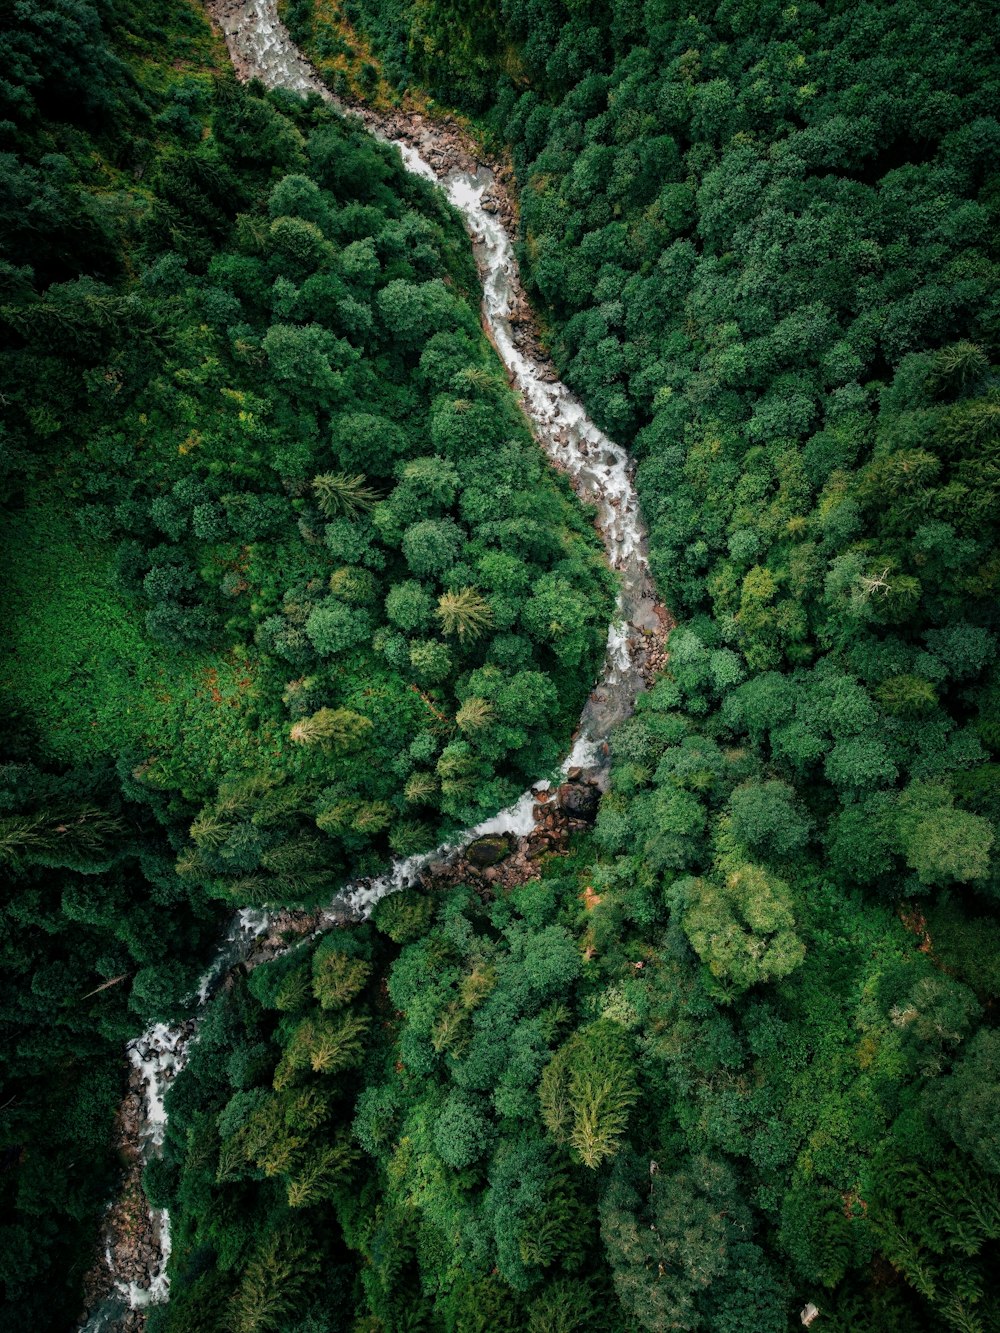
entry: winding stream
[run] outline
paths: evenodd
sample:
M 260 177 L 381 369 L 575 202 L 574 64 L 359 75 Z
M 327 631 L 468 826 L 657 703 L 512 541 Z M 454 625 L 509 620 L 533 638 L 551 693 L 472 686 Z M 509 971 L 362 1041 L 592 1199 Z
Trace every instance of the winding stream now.
M 407 170 L 439 185 L 464 220 L 475 250 L 483 287 L 482 321 L 519 393 L 536 438 L 579 495 L 596 508 L 596 524 L 619 582 L 616 618 L 610 627 L 603 673 L 585 705 L 564 772 L 579 767 L 603 783 L 607 767 L 607 739 L 614 726 L 630 714 L 644 683 L 648 635 L 662 636 L 666 620 L 656 600 L 647 560 L 645 533 L 628 456 L 589 420 L 581 404 L 558 380 L 554 369 L 538 348 L 523 313 L 528 308 L 504 216 L 512 216 L 494 172 L 454 130 L 415 114 L 349 109 L 337 101 L 299 53 L 277 15 L 275 0 L 213 0 L 209 9 L 222 30 L 239 77 L 256 77 L 268 88 L 318 95 L 344 114 L 358 114 L 375 136 L 398 147 Z M 522 837 L 531 832 L 540 783 L 529 789 L 517 803 L 430 853 L 394 862 L 384 876 L 355 883 L 341 891 L 324 915 L 329 926 L 366 917 L 381 897 L 416 881 L 430 863 L 448 858 L 483 834 L 507 832 Z M 163 1095 L 172 1077 L 182 1068 L 194 1025 L 190 1022 L 176 1027 L 157 1024 L 127 1046 L 127 1056 L 145 1084 L 145 1102 L 140 1132 L 143 1156 L 158 1150 L 167 1124 Z M 118 1328 L 127 1312 L 168 1297 L 169 1218 L 161 1212 L 152 1219 L 161 1254 L 145 1286 L 122 1279 L 110 1246 L 106 1258 L 115 1293 L 87 1321 L 85 1333 Z M 247 910 L 239 913 L 197 992 L 201 1003 L 268 925 L 267 914 Z

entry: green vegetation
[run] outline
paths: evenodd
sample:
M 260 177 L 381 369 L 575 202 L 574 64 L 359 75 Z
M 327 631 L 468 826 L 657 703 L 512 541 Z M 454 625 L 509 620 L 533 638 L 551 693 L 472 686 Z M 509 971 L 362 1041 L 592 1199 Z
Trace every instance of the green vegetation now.
M 478 325 L 475 268 L 460 224 L 436 193 L 403 172 L 394 154 L 321 106 L 239 87 L 200 10 L 179 1 L 161 19 L 136 2 L 101 7 L 69 0 L 49 10 L 23 5 L 3 17 L 0 134 L 0 322 L 4 375 L 0 434 L 7 641 L 0 680 L 4 711 L 0 861 L 4 869 L 1 1120 L 3 1327 L 64 1328 L 75 1316 L 101 1209 L 113 1188 L 112 1115 L 123 1090 L 122 1045 L 149 1021 L 184 1013 L 228 905 L 326 902 L 350 875 L 435 844 L 446 830 L 496 811 L 558 760 L 602 654 L 612 589 L 595 536 L 564 481 L 548 471 Z M 564 630 L 537 612 L 560 588 L 585 612 Z
M 213 1000 L 187 1070 L 169 1093 L 169 1137 L 146 1185 L 174 1222 L 171 1303 L 149 1315 L 150 1333 L 783 1332 L 812 1300 L 830 1333 L 984 1333 L 997 1328 L 1000 928 L 997 923 L 997 267 L 998 71 L 986 9 L 950 3 L 715 6 L 347 0 L 342 12 L 295 1 L 287 21 L 329 73 L 387 95 L 374 64 L 343 49 L 357 24 L 396 91 L 419 84 L 510 145 L 521 188 L 520 257 L 560 369 L 601 425 L 635 452 L 658 586 L 676 618 L 668 670 L 614 737 L 612 782 L 593 831 L 515 890 L 406 891 L 380 903 L 371 923 L 309 942 L 244 976 Z M 541 462 L 477 328 L 474 272 L 462 233 L 436 194 L 328 111 L 208 73 L 215 56 L 200 20 L 178 5 L 162 31 L 137 14 L 65 10 L 88 41 L 53 55 L 41 12 L 12 29 L 17 78 L 4 222 L 10 583 L 9 749 L 2 849 L 13 886 L 5 905 L 3 1148 L 5 1321 L 62 1327 L 109 1172 L 114 1049 L 140 1020 L 177 1011 L 206 954 L 219 902 L 318 901 L 344 878 L 499 806 L 556 757 L 594 669 L 610 598 L 586 522 Z M 56 1271 L 70 1293 L 56 1313 L 37 1275 Z
M 358 1181 L 333 1204 L 349 1249 L 359 1251 L 366 1311 L 344 1328 L 786 1329 L 809 1299 L 832 1330 L 994 1329 L 998 1195 L 995 1114 L 997 723 L 997 67 L 986 9 L 953 5 L 567 6 L 552 0 L 484 6 L 347 0 L 342 11 L 372 45 L 388 81 L 458 104 L 512 151 L 521 189 L 521 268 L 545 314 L 555 361 L 601 425 L 636 453 L 657 582 L 676 619 L 669 672 L 615 737 L 613 779 L 591 845 L 505 901 L 483 906 L 456 889 L 384 967 L 398 1026 L 391 1058 L 374 1035 L 354 1116 Z M 313 51 L 328 13 L 295 3 L 285 10 L 298 39 Z M 537 970 L 538 992 L 509 978 L 514 938 Z M 379 1247 L 355 1230 L 356 1197 L 377 1181 L 367 1219 Z M 562 956 L 553 930 L 576 947 L 554 992 L 544 982 Z

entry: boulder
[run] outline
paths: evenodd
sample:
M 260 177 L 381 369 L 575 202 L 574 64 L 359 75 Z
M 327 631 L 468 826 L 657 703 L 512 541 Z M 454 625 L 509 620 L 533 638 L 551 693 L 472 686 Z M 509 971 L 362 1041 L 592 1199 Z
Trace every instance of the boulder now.
M 512 849 L 512 842 L 506 835 L 487 835 L 470 843 L 465 852 L 465 858 L 473 867 L 484 868 L 495 865 L 507 857 Z
M 596 786 L 582 782 L 567 782 L 558 788 L 557 798 L 560 809 L 573 817 L 591 822 L 596 818 L 601 797 L 600 791 Z

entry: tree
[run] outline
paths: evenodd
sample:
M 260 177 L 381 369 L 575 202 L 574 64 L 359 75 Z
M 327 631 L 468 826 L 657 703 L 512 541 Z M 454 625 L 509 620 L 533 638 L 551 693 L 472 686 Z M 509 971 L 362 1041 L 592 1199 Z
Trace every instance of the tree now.
M 492 623 L 492 611 L 489 603 L 474 587 L 468 586 L 458 591 L 445 593 L 439 598 L 436 614 L 446 634 L 457 636 L 462 644 L 473 641 L 481 637 Z
M 527 1323 L 525 1327 L 526 1333 L 583 1333 L 595 1327 L 595 1309 L 599 1302 L 599 1295 L 588 1285 L 576 1278 L 557 1281 L 547 1285 L 529 1308 Z
M 291 1227 L 265 1237 L 247 1264 L 239 1286 L 231 1301 L 231 1317 L 235 1333 L 274 1333 L 287 1325 L 287 1321 L 300 1306 L 304 1290 L 310 1278 L 319 1268 L 320 1256 L 315 1250 L 309 1250 L 306 1236 L 294 1235 Z
M 334 946 L 323 949 L 318 949 L 313 958 L 312 992 L 324 1010 L 341 1008 L 353 1002 L 365 985 L 371 973 L 371 965 L 363 959 L 354 957 Z
M 900 796 L 896 816 L 896 832 L 901 852 L 922 883 L 930 885 L 957 882 L 964 883 L 983 878 L 988 872 L 995 833 L 993 825 L 985 818 L 954 806 L 954 796 L 944 784 L 930 782 L 916 782 L 909 785 Z
M 493 706 L 485 699 L 473 695 L 463 702 L 456 715 L 456 723 L 463 732 L 476 733 L 489 726 L 494 716 Z
M 725 880 L 720 884 L 707 879 L 685 879 L 674 885 L 669 896 L 676 910 L 680 910 L 683 928 L 692 946 L 712 974 L 723 983 L 723 994 L 727 999 L 760 982 L 787 975 L 801 965 L 806 949 L 797 935 L 789 885 L 756 865 L 731 863 L 725 866 Z
M 420 284 L 397 279 L 388 283 L 378 294 L 376 301 L 377 310 L 393 344 L 406 351 L 414 351 L 423 346 L 431 335 L 455 320 L 455 303 L 445 287 L 437 280 Z
M 783 1200 L 781 1217 L 780 1244 L 791 1258 L 800 1277 L 807 1283 L 819 1282 L 831 1290 L 841 1281 L 849 1267 L 861 1257 L 857 1222 L 847 1215 L 842 1194 L 830 1184 L 813 1179 L 797 1178 Z
M 318 505 L 323 514 L 331 519 L 340 516 L 351 518 L 372 508 L 378 500 L 378 493 L 367 485 L 363 474 L 350 474 L 338 472 L 319 475 L 312 480 L 312 488 Z
M 329 1201 L 334 1198 L 347 1181 L 361 1154 L 346 1135 L 340 1135 L 334 1143 L 315 1149 L 304 1164 L 287 1180 L 286 1196 L 289 1207 L 298 1208 L 313 1206 Z
M 436 1119 L 434 1127 L 434 1143 L 442 1159 L 450 1166 L 457 1169 L 465 1168 L 482 1157 L 489 1147 L 492 1137 L 488 1121 L 481 1110 L 472 1104 L 468 1098 L 459 1093 L 452 1093 L 447 1098 Z
M 802 849 L 808 838 L 811 822 L 796 803 L 793 789 L 785 783 L 771 780 L 761 783 L 748 783 L 737 788 L 730 799 L 729 808 L 732 837 L 754 854 L 772 857 L 785 857 Z
M 593 641 L 589 629 L 593 613 L 569 582 L 561 574 L 545 574 L 536 581 L 522 611 L 522 620 L 529 633 L 539 641 L 550 645 L 560 661 L 569 666 L 578 664 Z
M 568 1146 L 574 1158 L 592 1170 L 616 1153 L 620 1139 L 627 1126 L 631 1109 L 639 1096 L 628 1039 L 625 1031 L 612 1022 L 603 1019 L 577 1032 L 555 1054 L 543 1073 L 539 1093 L 543 1121 L 554 1142 Z
M 364 411 L 348 411 L 334 418 L 331 427 L 331 443 L 344 471 L 350 473 L 362 473 L 368 476 L 391 477 L 397 459 L 408 451 L 408 439 L 398 425 L 387 417 Z
M 290 730 L 290 739 L 297 744 L 329 746 L 342 750 L 354 749 L 372 728 L 371 720 L 352 710 L 340 708 L 336 709 L 324 708 L 293 724 Z
M 305 623 L 305 631 L 317 652 L 321 657 L 329 657 L 343 652 L 370 639 L 372 627 L 371 616 L 362 608 L 349 606 L 334 598 L 327 598 L 311 611 Z
M 434 600 L 420 582 L 411 579 L 395 583 L 386 598 L 385 606 L 386 614 L 390 622 L 408 634 L 428 628 L 434 612 Z
M 413 525 L 403 534 L 402 547 L 404 556 L 411 571 L 419 577 L 439 575 L 457 561 L 462 542 L 462 532 L 452 519 L 428 519 Z
M 348 343 L 317 324 L 302 326 L 275 324 L 267 331 L 261 343 L 274 376 L 292 387 L 304 399 L 312 400 L 333 395 L 335 401 L 342 385 L 338 372 L 358 356 Z
M 694 1157 L 677 1170 L 662 1169 L 656 1160 L 640 1162 L 630 1153 L 615 1164 L 610 1185 L 601 1206 L 601 1229 L 617 1292 L 627 1318 L 634 1327 L 653 1330 L 705 1327 L 701 1314 L 703 1299 L 728 1271 L 734 1241 L 748 1230 L 749 1218 L 727 1166 L 703 1156 Z M 779 1321 L 765 1325 L 776 1332 L 785 1325 L 779 1311 Z M 640 1172 L 646 1177 L 640 1187 Z
M 364 1014 L 344 1013 L 335 1018 L 323 1017 L 307 1017 L 300 1021 L 292 1033 L 281 1062 L 274 1075 L 274 1086 L 279 1091 L 288 1086 L 297 1071 L 310 1069 L 315 1073 L 330 1075 L 358 1065 L 364 1057 L 364 1041 L 370 1021 Z
M 970 1039 L 961 1058 L 956 1063 L 951 1074 L 933 1081 L 926 1094 L 926 1103 L 933 1116 L 962 1150 L 968 1153 L 984 1170 L 1000 1176 L 1000 1145 L 996 1136 L 995 1109 L 1000 1083 L 1000 1031 L 984 1027 Z
M 451 673 L 453 665 L 451 653 L 446 645 L 438 640 L 425 640 L 411 643 L 409 657 L 410 663 L 417 677 L 423 684 L 430 685 L 438 684 L 447 679 Z
M 300 217 L 322 228 L 329 223 L 330 211 L 329 204 L 315 180 L 304 174 L 291 174 L 282 178 L 273 188 L 268 199 L 268 213 L 273 218 L 287 216 Z
M 944 663 L 950 677 L 960 680 L 972 678 L 980 674 L 988 664 L 996 661 L 997 647 L 995 636 L 982 627 L 965 623 L 958 623 L 943 629 L 932 629 L 927 631 L 925 638 L 929 651 Z
M 373 912 L 372 919 L 377 929 L 398 944 L 406 944 L 418 939 L 426 932 L 434 913 L 434 902 L 428 895 L 415 889 L 403 889 L 380 899 Z
M 404 795 L 407 802 L 416 805 L 432 803 L 439 789 L 438 780 L 433 773 L 423 770 L 419 770 L 411 775 L 407 780 L 404 790 Z

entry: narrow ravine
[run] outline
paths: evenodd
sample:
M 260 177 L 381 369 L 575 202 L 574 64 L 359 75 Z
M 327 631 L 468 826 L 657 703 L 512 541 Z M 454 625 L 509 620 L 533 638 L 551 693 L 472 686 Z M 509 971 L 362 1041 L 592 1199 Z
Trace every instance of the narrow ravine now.
M 610 627 L 604 669 L 585 705 L 562 773 L 600 787 L 606 782 L 609 733 L 634 709 L 635 699 L 663 663 L 670 616 L 657 601 L 648 566 L 646 536 L 628 455 L 589 420 L 581 404 L 558 379 L 557 371 L 541 349 L 519 276 L 511 236 L 514 212 L 502 175 L 477 157 L 475 147 L 452 120 L 436 121 L 414 113 L 346 107 L 329 92 L 295 47 L 277 14 L 276 0 L 211 0 L 208 11 L 223 33 L 238 76 L 306 95 L 314 93 L 343 113 L 359 116 L 375 136 L 398 147 L 407 170 L 441 186 L 465 223 L 475 251 L 483 287 L 482 323 L 504 364 L 535 435 L 553 464 L 566 474 L 578 496 L 595 508 L 595 523 L 620 584 L 615 619 Z M 346 886 L 323 913 L 298 917 L 298 935 L 366 918 L 380 897 L 419 880 L 429 866 L 446 861 L 481 836 L 502 832 L 523 840 L 533 833 L 549 783 L 544 780 L 526 791 L 517 803 L 427 854 L 394 862 L 385 875 Z M 109 1230 L 101 1273 L 95 1285 L 108 1294 L 83 1327 L 89 1333 L 141 1328 L 141 1308 L 168 1295 L 169 1218 L 153 1211 L 139 1253 L 150 1256 L 147 1280 L 135 1281 L 136 1244 L 122 1245 Z M 165 1128 L 164 1091 L 181 1066 L 197 1025 L 190 1020 L 181 1026 L 154 1025 L 126 1048 L 133 1071 L 133 1096 L 140 1085 L 144 1099 L 131 1144 L 135 1176 L 146 1156 L 159 1150 Z M 238 915 L 197 993 L 203 1004 L 229 970 L 255 949 L 254 963 L 283 948 L 265 913 L 244 911 Z

